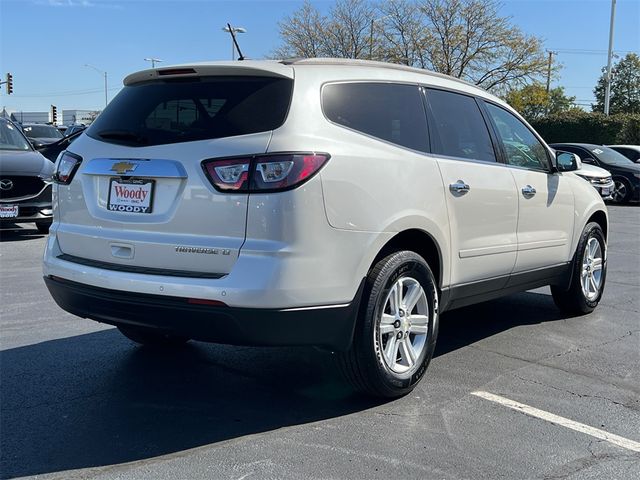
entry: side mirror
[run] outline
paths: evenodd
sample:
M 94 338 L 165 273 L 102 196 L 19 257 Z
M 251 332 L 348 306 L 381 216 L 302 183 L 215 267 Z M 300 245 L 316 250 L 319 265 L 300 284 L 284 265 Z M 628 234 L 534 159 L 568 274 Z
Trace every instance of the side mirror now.
M 556 160 L 558 171 L 563 172 L 567 172 L 579 170 L 582 166 L 582 161 L 581 163 L 580 157 L 575 154 L 567 152 L 557 151 L 556 154 Z

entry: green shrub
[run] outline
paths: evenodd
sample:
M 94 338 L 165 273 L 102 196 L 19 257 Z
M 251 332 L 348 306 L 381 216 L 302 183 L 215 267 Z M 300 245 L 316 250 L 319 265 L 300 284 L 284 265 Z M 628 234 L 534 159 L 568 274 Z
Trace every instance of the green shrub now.
M 548 143 L 574 142 L 579 143 L 606 144 L 631 144 L 640 145 L 640 114 L 619 114 L 607 116 L 602 113 L 594 113 L 579 111 L 571 111 L 565 113 L 547 116 L 534 121 L 532 125 Z

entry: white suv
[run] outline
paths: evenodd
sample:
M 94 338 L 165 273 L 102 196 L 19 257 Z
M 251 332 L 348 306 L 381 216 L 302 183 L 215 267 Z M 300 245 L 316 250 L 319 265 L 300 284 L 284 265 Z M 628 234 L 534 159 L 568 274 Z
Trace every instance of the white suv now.
M 57 303 L 70 313 L 118 326 L 125 336 L 144 344 L 172 344 L 191 339 L 245 345 L 316 345 L 336 352 L 341 367 L 355 386 L 371 394 L 390 397 L 408 393 L 423 376 L 434 350 L 441 312 L 523 290 L 550 284 L 557 306 L 574 313 L 588 313 L 599 303 L 605 282 L 608 213 L 595 188 L 568 171 L 578 168 L 574 154 L 553 154 L 541 138 L 505 102 L 466 82 L 422 70 L 374 62 L 324 59 L 206 63 L 147 70 L 127 76 L 124 88 L 86 132 L 56 162 L 55 214 L 44 256 L 44 280 Z

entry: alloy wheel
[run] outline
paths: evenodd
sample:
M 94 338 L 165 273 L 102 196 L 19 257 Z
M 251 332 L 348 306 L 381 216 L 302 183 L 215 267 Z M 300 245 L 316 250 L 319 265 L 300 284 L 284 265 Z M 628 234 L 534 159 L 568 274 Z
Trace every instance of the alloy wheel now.
M 584 296 L 590 301 L 595 299 L 598 295 L 602 286 L 603 260 L 602 248 L 598 240 L 592 237 L 587 243 L 583 255 L 581 274 L 581 285 Z
M 627 195 L 627 188 L 623 181 L 616 180 L 614 183 L 614 189 L 611 195 L 613 200 L 616 202 L 623 202 Z
M 379 321 L 379 328 L 377 329 L 378 341 L 382 349 L 382 356 L 386 365 L 392 372 L 404 374 L 411 373 L 418 368 L 421 355 L 426 345 L 429 322 L 429 307 L 427 297 L 421 285 L 416 279 L 409 277 L 401 277 L 393 284 L 385 301 Z

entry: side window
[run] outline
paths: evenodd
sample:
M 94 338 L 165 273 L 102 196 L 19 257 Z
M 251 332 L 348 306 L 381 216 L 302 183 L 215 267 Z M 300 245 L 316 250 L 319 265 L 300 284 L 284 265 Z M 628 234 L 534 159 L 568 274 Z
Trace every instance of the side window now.
M 427 89 L 427 96 L 433 118 L 433 124 L 432 153 L 490 162 L 496 162 L 496 157 L 488 130 L 479 108 L 475 100 L 468 96 L 444 91 Z
M 487 108 L 497 128 L 498 134 L 503 144 L 506 154 L 506 162 L 510 165 L 518 166 L 533 169 L 544 170 L 548 170 L 548 159 L 545 147 L 527 127 L 516 117 L 505 110 L 490 103 L 486 103 Z
M 342 84 L 328 84 L 323 88 L 322 97 L 323 110 L 328 119 L 338 124 L 395 144 L 424 152 L 428 151 L 428 134 L 425 114 L 420 90 L 417 86 L 379 83 L 344 83 Z
M 595 162 L 591 156 L 590 156 L 589 152 L 583 149 L 571 146 L 561 147 L 560 146 L 559 150 L 568 152 L 573 153 L 579 156 L 581 160 L 585 163 L 595 164 Z

